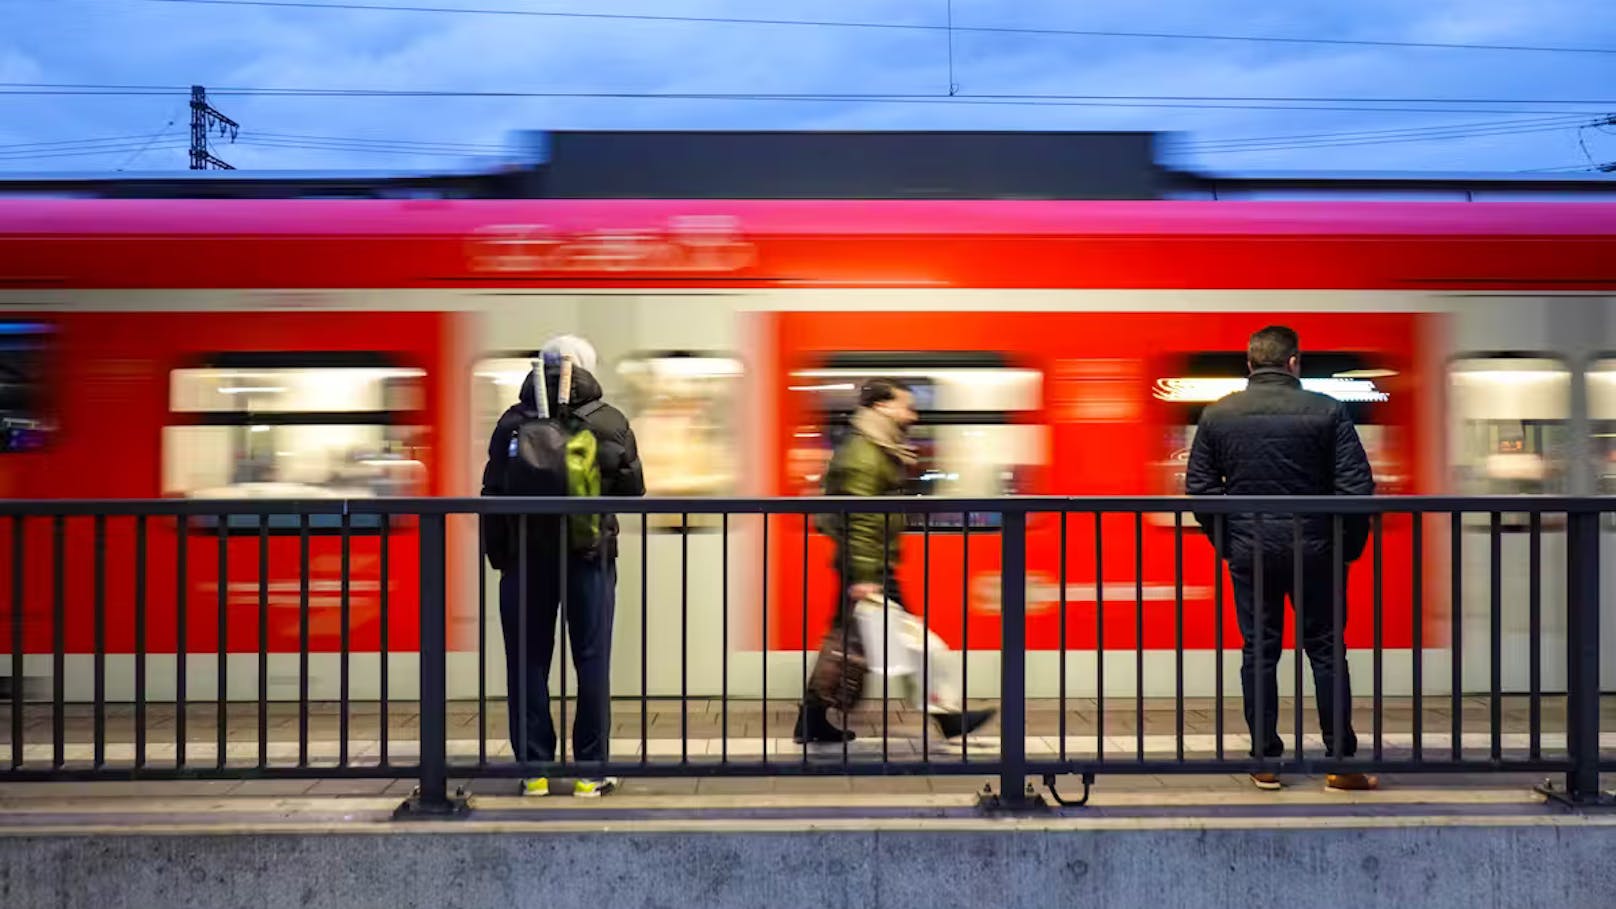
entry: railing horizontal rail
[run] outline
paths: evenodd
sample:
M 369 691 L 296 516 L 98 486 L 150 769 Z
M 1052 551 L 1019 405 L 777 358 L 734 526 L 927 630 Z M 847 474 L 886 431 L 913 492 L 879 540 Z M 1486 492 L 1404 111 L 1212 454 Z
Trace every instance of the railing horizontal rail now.
M 1600 685 L 1602 515 L 1616 512 L 1616 496 L 1032 496 L 1013 497 L 161 499 L 157 500 L 0 500 L 0 748 L 0 780 L 404 778 L 420 781 L 420 807 L 445 810 L 449 779 L 664 777 L 997 776 L 1000 798 L 1018 804 L 1029 774 L 1564 773 L 1574 799 L 1596 797 L 1599 772 L 1616 769 L 1616 735 Z M 569 550 L 560 515 L 613 514 L 636 540 L 612 558 Z M 612 615 L 637 620 L 637 642 L 617 641 L 618 674 L 610 671 Z M 849 531 L 862 515 L 860 558 L 880 563 L 849 567 Z M 610 679 L 637 679 L 637 689 L 605 696 Z M 1361 565 L 1346 540 L 1367 527 Z M 850 672 L 869 678 L 861 693 L 844 689 Z M 667 529 L 686 531 L 680 540 L 648 540 Z M 828 530 L 813 515 L 848 516 Z

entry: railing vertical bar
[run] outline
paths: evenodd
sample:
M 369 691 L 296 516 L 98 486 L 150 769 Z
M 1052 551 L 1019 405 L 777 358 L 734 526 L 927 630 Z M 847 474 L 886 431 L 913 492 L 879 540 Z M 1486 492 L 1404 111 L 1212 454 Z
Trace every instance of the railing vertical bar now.
M 25 639 L 23 634 L 26 516 L 19 514 L 12 516 L 11 620 L 11 769 L 19 769 L 24 763 L 24 729 L 23 716 L 25 705 L 23 690 L 24 680 Z M 144 657 L 143 653 L 144 609 L 137 609 L 137 729 L 136 766 L 140 768 L 144 752 Z M 143 533 L 137 533 L 137 547 L 143 545 Z
M 1489 633 L 1490 672 L 1489 687 L 1490 755 L 1493 762 L 1502 762 L 1502 522 L 1502 513 L 1494 511 L 1490 516 L 1489 565 L 1490 598 Z
M 1002 713 L 1000 776 L 1001 798 L 1012 807 L 1027 803 L 1025 790 L 1026 768 L 1026 624 L 1027 512 L 1019 511 L 1001 513 L 1002 539 L 1001 601 L 1002 645 L 1001 676 L 1000 682 Z
M 1292 514 L 1293 573 L 1291 591 L 1293 610 L 1293 718 L 1296 758 L 1299 767 L 1305 763 L 1306 757 L 1304 715 L 1304 692 L 1305 688 L 1303 662 L 1305 654 L 1305 623 L 1306 609 L 1303 536 L 1301 523 L 1303 516 Z
M 1183 511 L 1174 511 L 1174 577 L 1175 581 L 1174 600 L 1175 646 L 1175 739 L 1176 759 L 1181 762 L 1185 760 L 1184 614 L 1183 573 Z
M 1097 760 L 1103 763 L 1105 759 L 1105 725 L 1106 711 L 1104 655 L 1105 651 L 1104 620 L 1104 600 L 1103 511 L 1095 510 L 1094 515 L 1095 541 L 1095 629 L 1096 633 L 1095 650 L 1096 672 L 1096 722 L 1095 731 Z
M 761 606 L 761 638 L 760 651 L 761 673 L 761 713 L 760 730 L 762 762 L 768 764 L 770 754 L 768 729 L 769 721 L 769 693 L 768 674 L 770 646 L 768 621 L 769 611 L 769 565 L 771 552 L 770 543 L 770 527 L 772 515 L 766 513 L 762 514 L 761 577 L 760 602 Z
M 887 613 L 891 604 L 889 591 L 892 580 L 892 567 L 890 561 L 890 547 L 883 545 L 882 586 L 882 684 L 881 706 L 882 718 L 881 757 L 883 765 L 888 764 L 890 760 L 888 740 L 889 736 L 889 685 L 890 647 L 888 639 L 891 626 Z M 890 539 L 891 527 L 891 513 L 883 513 L 883 540 Z
M 480 518 L 477 522 L 477 542 L 478 546 L 477 573 L 477 662 L 478 684 L 477 731 L 478 767 L 486 767 L 488 763 L 487 745 L 488 733 L 487 662 L 488 653 L 487 638 L 487 571 L 487 538 L 484 525 L 486 520 Z M 389 516 L 383 516 L 384 529 Z M 386 540 L 382 544 L 385 558 Z M 386 582 L 385 575 L 382 583 L 385 590 Z
M 648 595 L 649 557 L 648 539 L 649 513 L 642 513 L 640 533 L 640 698 L 640 762 L 643 767 L 649 763 L 648 744 L 648 730 L 649 722 L 648 711 L 649 695 L 648 672 L 648 640 L 649 624 Z
M 721 517 L 721 721 L 721 763 L 728 763 L 729 714 L 729 547 L 730 543 L 729 526 L 730 513 L 726 512 Z
M 134 601 L 133 606 L 135 626 L 134 681 L 135 706 L 134 721 L 135 746 L 134 765 L 137 770 L 145 768 L 147 736 L 147 629 L 146 570 L 148 523 L 147 515 L 141 514 L 135 517 Z M 14 521 L 15 533 L 21 534 L 21 516 Z M 20 574 L 14 593 L 20 602 Z M 17 543 L 16 556 L 20 564 L 21 548 Z M 20 573 L 22 567 L 17 563 L 14 570 Z M 14 735 L 14 740 L 20 741 L 20 735 Z
M 1566 780 L 1568 795 L 1576 802 L 1596 801 L 1599 797 L 1601 685 L 1600 672 L 1600 523 L 1602 515 L 1599 510 L 1579 510 L 1567 512 L 1567 597 L 1568 613 L 1567 660 L 1567 740 L 1570 765 Z
M 845 512 L 841 524 L 841 572 L 837 600 L 837 608 L 842 631 L 841 664 L 840 677 L 845 679 L 850 648 L 847 643 L 851 632 L 849 625 L 851 618 L 848 611 L 849 589 L 849 570 L 850 562 L 849 545 L 850 527 L 854 515 Z M 850 745 L 844 733 L 841 744 L 842 763 L 845 768 L 849 760 Z M 850 728 L 850 718 L 846 705 L 840 710 L 843 730 Z M 804 584 L 807 584 L 807 565 L 804 561 Z
M 1345 645 L 1345 587 L 1346 583 L 1344 541 L 1344 521 L 1340 514 L 1332 515 L 1332 556 L 1333 574 L 1332 593 L 1334 604 L 1332 622 L 1334 646 L 1333 662 L 1335 671 L 1333 681 L 1334 692 L 1333 721 L 1334 740 L 1329 756 L 1337 760 L 1342 759 L 1350 720 L 1347 704 L 1347 667 Z
M 1542 560 L 1541 555 L 1542 514 L 1534 511 L 1529 518 L 1529 678 L 1529 759 L 1537 760 L 1541 758 L 1542 698 L 1541 674 L 1542 666 L 1541 642 L 1542 634 L 1541 611 Z
M 1421 760 L 1423 752 L 1423 580 L 1424 546 L 1423 539 L 1426 513 L 1416 512 L 1412 514 L 1413 530 L 1411 541 L 1411 624 L 1412 670 L 1411 677 L 1413 722 L 1412 737 L 1412 754 L 1415 761 Z
M 1224 567 L 1223 554 L 1225 550 L 1225 523 L 1223 514 L 1213 515 L 1214 569 L 1214 680 L 1215 704 L 1214 716 L 1215 756 L 1220 761 L 1224 759 L 1224 615 Z
M 922 515 L 923 522 L 922 533 L 922 673 L 921 743 L 922 763 L 930 763 L 929 739 L 930 723 L 929 707 L 930 703 L 930 677 L 929 666 L 930 648 L 929 643 L 931 635 L 929 622 L 931 578 L 931 513 L 927 512 Z
M 390 730 L 390 644 L 389 633 L 391 576 L 390 565 L 391 528 L 394 515 L 381 515 L 379 549 L 379 684 L 380 688 L 379 713 L 379 760 L 382 767 L 390 764 L 389 746 Z M 480 580 L 484 580 L 485 568 L 479 562 L 478 571 Z M 487 637 L 480 627 L 479 636 L 480 648 Z M 479 737 L 486 739 L 486 729 L 480 729 Z
M 229 572 L 228 548 L 230 516 L 220 515 L 217 530 L 217 582 L 216 586 L 217 622 L 216 686 L 215 696 L 216 750 L 216 768 L 223 769 L 225 765 L 228 736 L 228 606 Z
M 962 513 L 961 528 L 961 683 L 961 710 L 968 712 L 970 708 L 969 681 L 970 648 L 969 643 L 970 619 L 969 601 L 971 514 L 968 510 Z M 962 725 L 961 746 L 961 757 L 963 762 L 969 762 L 969 730 Z M 1001 728 L 1008 731 L 1001 722 Z
M 447 714 L 446 541 L 446 517 L 442 514 L 424 514 L 419 517 L 419 543 L 420 635 L 418 671 L 420 684 L 419 801 L 423 810 L 441 812 L 448 808 Z
M 341 573 L 339 594 L 340 600 L 339 709 L 339 750 L 338 765 L 345 768 L 348 764 L 350 728 L 351 666 L 351 589 L 350 576 L 352 563 L 351 552 L 351 515 L 345 507 L 340 520 L 340 567 Z
M 189 522 L 188 515 L 178 515 L 176 538 L 176 622 L 175 710 L 176 769 L 184 767 L 186 761 L 187 723 L 187 669 L 189 572 L 188 567 L 189 533 Z
M 1144 611 L 1145 607 L 1143 578 L 1144 572 L 1143 550 L 1144 546 L 1143 527 L 1143 512 L 1137 512 L 1134 516 L 1135 636 L 1136 761 L 1145 762 L 1145 733 L 1146 721 L 1144 691 L 1145 673 Z
M 53 742 L 54 750 L 53 767 L 60 769 L 65 762 L 65 552 L 66 520 L 64 516 L 59 515 L 54 518 L 53 549 L 54 584 L 53 589 Z
M 811 515 L 804 514 L 802 524 L 802 547 L 800 567 L 801 579 L 801 674 L 800 688 L 802 705 L 800 709 L 799 723 L 804 734 L 800 749 L 802 762 L 805 766 L 808 761 L 809 737 L 808 719 L 809 669 L 809 593 L 808 566 Z M 845 558 L 839 555 L 837 581 L 839 585 L 845 576 Z M 842 514 L 843 522 L 848 515 Z M 845 548 L 845 535 L 842 539 Z
M 310 518 L 307 512 L 299 514 L 299 734 L 298 767 L 308 767 L 310 740 L 309 731 L 310 719 Z
M 1383 542 L 1384 522 L 1382 514 L 1372 515 L 1373 553 L 1373 707 L 1372 712 L 1373 756 L 1377 762 L 1383 759 L 1384 719 L 1384 657 L 1383 612 L 1384 561 Z
M 1451 593 L 1450 600 L 1451 632 L 1450 699 L 1452 715 L 1451 720 L 1451 758 L 1456 762 L 1462 759 L 1463 701 L 1462 655 L 1463 625 L 1462 512 L 1456 511 L 1451 514 L 1451 538 L 1450 545 Z
M 1068 609 L 1068 535 L 1069 513 L 1063 508 L 1059 514 L 1058 574 L 1059 592 L 1058 604 L 1059 612 L 1059 648 L 1058 753 L 1063 762 L 1067 759 L 1068 697 L 1067 673 L 1068 644 L 1067 631 Z
M 256 669 L 258 768 L 268 767 L 268 724 L 269 652 L 268 647 L 269 625 L 268 615 L 269 595 L 269 515 L 260 513 L 257 520 L 258 539 L 257 560 L 257 661 Z M 385 743 L 382 761 L 385 765 Z
M 106 572 L 107 518 L 105 514 L 97 514 L 93 521 L 94 533 L 94 611 L 93 724 L 93 766 L 98 769 L 105 765 L 106 727 Z
M 561 765 L 567 765 L 568 727 L 568 621 L 571 602 L 570 589 L 570 517 L 562 517 L 556 520 L 559 527 L 556 556 L 559 604 L 558 613 L 559 628 L 557 649 L 560 653 L 556 663 L 560 692 L 557 708 L 559 716 L 559 727 L 557 731 L 557 746 Z M 610 729 L 608 724 L 602 736 L 609 742 Z
M 688 748 L 689 744 L 688 683 L 689 587 L 688 545 L 689 537 L 688 514 L 681 514 L 680 629 L 680 700 L 681 704 L 680 719 L 681 762 L 687 764 L 689 760 Z
M 1263 656 L 1266 648 L 1265 581 L 1263 561 L 1264 515 L 1259 512 L 1254 515 L 1254 529 L 1252 534 L 1253 606 L 1252 634 L 1246 644 L 1255 654 L 1254 666 L 1255 694 L 1253 698 L 1255 723 L 1250 724 L 1250 754 L 1259 761 L 1267 761 L 1266 688 Z M 1259 744 L 1259 736 L 1265 739 Z
M 517 664 L 515 673 L 508 673 L 508 677 L 515 679 L 517 690 L 515 699 L 517 714 L 515 726 L 517 740 L 513 743 L 517 764 L 526 770 L 531 759 L 529 752 L 529 685 L 532 669 L 528 644 L 529 605 L 531 601 L 529 595 L 529 525 L 532 519 L 526 514 L 516 517 L 517 529 L 518 589 L 515 607 L 517 630 Z

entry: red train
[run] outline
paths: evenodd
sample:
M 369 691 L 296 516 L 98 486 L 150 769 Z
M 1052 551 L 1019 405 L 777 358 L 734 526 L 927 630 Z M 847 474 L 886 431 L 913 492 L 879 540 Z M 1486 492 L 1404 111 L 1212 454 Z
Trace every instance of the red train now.
M 31 497 L 473 495 L 490 424 L 543 339 L 562 330 L 586 334 L 602 352 L 604 382 L 638 424 L 652 494 L 809 495 L 859 377 L 898 374 L 920 389 L 924 464 L 915 492 L 940 495 L 1177 493 L 1198 409 L 1240 383 L 1244 337 L 1261 324 L 1284 321 L 1301 331 L 1310 383 L 1351 403 L 1386 493 L 1600 492 L 1616 450 L 1616 304 L 1616 206 L 1607 203 L 300 201 L 0 201 L 0 361 L 7 449 L 0 457 L 0 496 Z M 1096 580 L 1102 583 L 1107 662 L 1131 685 L 1137 609 L 1143 609 L 1147 688 L 1171 690 L 1176 601 L 1172 517 L 1143 519 L 1118 514 L 1096 519 L 1072 514 L 1065 539 L 1069 661 L 1096 647 Z M 689 654 L 650 651 L 646 691 L 716 692 L 724 605 L 718 568 L 724 543 L 709 521 L 648 521 L 647 566 L 626 540 L 617 639 L 622 654 L 678 631 L 681 552 L 688 554 Z M 760 525 L 736 518 L 730 534 L 732 694 L 757 693 L 768 660 L 772 696 L 797 682 L 806 601 L 810 638 L 833 601 L 827 540 L 810 539 L 805 597 L 801 521 L 774 519 L 765 610 Z M 911 536 L 902 578 L 908 591 L 929 590 L 933 627 L 980 662 L 998 648 L 997 533 L 990 515 L 946 516 Z M 146 545 L 146 644 L 155 653 L 175 653 L 183 599 L 187 652 L 211 655 L 219 645 L 219 527 L 151 520 Z M 258 524 L 240 519 L 226 528 L 225 623 L 233 696 L 253 696 L 259 633 Z M 1030 528 L 1030 690 L 1048 690 L 1057 674 L 1060 526 L 1047 515 Z M 286 693 L 299 641 L 298 526 L 277 518 L 268 529 L 268 649 L 275 657 L 274 690 Z M 115 518 L 105 529 L 111 691 L 121 697 L 135 640 L 134 522 Z M 1195 689 L 1210 689 L 1216 664 L 1211 552 L 1196 532 L 1185 539 L 1184 633 Z M 93 643 L 93 522 L 73 520 L 66 527 L 65 644 L 77 690 Z M 338 536 L 319 520 L 311 529 L 311 629 L 319 691 L 341 636 Z M 359 521 L 353 526 L 350 642 L 360 666 L 380 649 L 381 533 Z M 451 527 L 455 690 L 476 691 L 476 555 L 469 522 Z M 1393 689 L 1411 645 L 1409 518 L 1386 522 L 1384 624 Z M 53 650 L 52 526 L 33 522 L 24 543 L 24 638 L 31 661 Z M 415 642 L 414 537 L 407 525 L 388 534 L 388 650 L 404 661 Z M 1460 620 L 1486 623 L 1485 545 L 1462 545 L 1467 580 Z M 1441 660 L 1451 611 L 1434 580 L 1425 597 L 1425 642 Z M 1369 644 L 1370 571 L 1355 571 L 1349 645 Z M 1436 527 L 1427 536 L 1427 579 L 1442 579 L 1450 541 Z M 1504 623 L 1510 654 L 1525 646 L 1524 595 Z M 623 658 L 615 674 L 619 693 L 639 692 L 639 661 Z M 1550 636 L 1564 628 L 1556 592 L 1544 611 Z M 645 626 L 635 608 L 641 571 L 650 571 Z M 191 696 L 210 696 L 211 673 L 192 673 Z M 1545 645 L 1550 677 L 1563 670 L 1553 641 Z M 1544 549 L 1552 564 L 1564 545 L 1552 528 Z M 1225 646 L 1239 642 L 1226 602 Z M 0 610 L 0 640 L 9 640 L 9 610 Z

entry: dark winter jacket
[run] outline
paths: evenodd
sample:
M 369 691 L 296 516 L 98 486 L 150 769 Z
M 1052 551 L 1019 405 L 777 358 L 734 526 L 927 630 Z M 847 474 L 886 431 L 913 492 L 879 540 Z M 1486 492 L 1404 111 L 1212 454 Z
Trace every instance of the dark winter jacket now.
M 1356 430 L 1344 404 L 1328 396 L 1304 390 L 1296 377 L 1277 369 L 1255 369 L 1245 390 L 1231 394 L 1203 410 L 1187 466 L 1186 490 L 1190 495 L 1285 496 L 1369 495 L 1375 491 L 1370 465 Z M 1257 522 L 1252 514 L 1226 516 L 1223 556 L 1249 567 Z M 1290 514 L 1264 514 L 1261 537 L 1263 556 L 1289 557 L 1294 547 L 1294 528 Z M 1302 515 L 1302 553 L 1309 558 L 1331 555 L 1334 529 L 1331 515 Z M 1343 516 L 1343 554 L 1348 561 L 1362 554 L 1370 527 L 1367 516 Z M 1196 514 L 1204 532 L 1213 535 L 1214 515 Z
M 638 497 L 645 494 L 644 476 L 634 435 L 625 414 L 605 403 L 581 417 L 597 439 L 597 460 L 601 474 L 602 496 Z M 489 444 L 488 459 L 483 475 L 481 494 L 487 496 L 502 495 L 510 435 L 525 421 L 537 415 L 535 386 L 531 372 L 521 385 L 518 404 L 508 408 L 495 425 Z M 501 570 L 515 567 L 519 528 L 512 516 L 489 516 L 482 520 L 490 565 Z M 529 520 L 529 556 L 559 553 L 559 520 L 535 518 Z M 603 398 L 600 384 L 586 369 L 573 368 L 570 407 L 577 411 Z M 606 515 L 602 522 L 601 554 L 614 558 L 617 552 L 618 521 L 614 515 Z M 548 404 L 552 415 L 558 411 L 557 392 L 560 380 L 559 366 L 549 365 L 545 369 Z

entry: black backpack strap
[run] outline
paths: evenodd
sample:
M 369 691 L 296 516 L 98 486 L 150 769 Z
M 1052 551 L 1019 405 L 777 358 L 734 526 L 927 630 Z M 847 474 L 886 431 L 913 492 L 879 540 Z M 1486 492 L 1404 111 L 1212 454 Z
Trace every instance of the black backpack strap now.
M 598 398 L 573 410 L 571 414 L 580 419 L 586 420 L 591 416 L 606 406 L 604 400 Z

